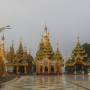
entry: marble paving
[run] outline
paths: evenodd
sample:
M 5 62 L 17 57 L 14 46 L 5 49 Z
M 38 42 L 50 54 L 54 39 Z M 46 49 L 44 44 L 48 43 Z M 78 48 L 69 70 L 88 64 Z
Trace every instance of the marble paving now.
M 79 76 L 81 75 L 76 76 L 72 75 L 72 76 L 70 75 L 66 76 L 62 75 L 64 76 L 22 76 L 21 78 L 17 78 L 11 81 L 4 83 L 0 85 L 0 90 L 90 90 L 90 77 L 88 76 Z

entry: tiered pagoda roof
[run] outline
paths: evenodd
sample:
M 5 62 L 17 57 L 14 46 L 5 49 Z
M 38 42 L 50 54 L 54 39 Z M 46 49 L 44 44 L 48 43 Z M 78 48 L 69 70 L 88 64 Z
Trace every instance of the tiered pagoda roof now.
M 12 46 L 9 48 L 11 49 L 7 52 L 7 56 L 6 57 L 8 61 L 8 64 L 13 64 L 11 65 L 18 64 L 25 64 L 32 63 L 33 59 L 33 58 L 30 52 L 29 53 L 25 47 L 24 49 L 22 42 L 20 41 L 19 47 L 15 53 L 14 48 L 12 43 Z
M 49 37 L 49 32 L 47 31 L 47 27 L 45 24 L 44 31 L 44 35 L 43 33 L 42 37 L 39 47 L 38 51 L 37 51 L 35 60 L 42 60 L 46 57 L 51 60 L 62 60 L 62 55 L 60 54 L 59 47 L 55 53 L 54 51 L 51 44 Z
M 81 45 L 79 40 L 79 38 L 75 48 L 72 52 L 71 58 L 68 58 L 70 59 L 66 62 L 66 66 L 74 66 L 76 64 L 80 64 L 87 65 L 86 61 L 87 63 L 87 53 L 86 55 L 85 51 Z

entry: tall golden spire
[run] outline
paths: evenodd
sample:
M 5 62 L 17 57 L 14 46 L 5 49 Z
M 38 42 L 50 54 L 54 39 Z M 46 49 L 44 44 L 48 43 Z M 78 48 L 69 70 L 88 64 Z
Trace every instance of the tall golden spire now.
M 78 69 L 76 70 L 80 72 L 82 70 L 82 66 L 85 66 L 87 61 L 87 55 L 84 49 L 83 47 L 82 49 L 82 45 L 80 43 L 79 36 L 77 39 L 77 43 L 75 47 L 72 52 L 71 59 L 70 57 L 66 63 L 67 70 L 72 70 L 71 71 L 72 72 L 76 71 L 75 70 L 76 67 Z M 76 66 L 79 65 L 80 65 L 80 67 Z M 70 69 L 68 69 L 68 68 L 69 68 Z M 72 68 L 73 68 L 74 69 L 72 69 Z
M 47 29 L 47 25 L 45 24 L 44 28 L 44 32 L 43 36 L 49 36 L 48 30 Z
M 3 47 L 3 52 L 5 55 L 5 37 L 3 32 L 2 40 L 3 42 L 2 41 Z
M 7 59 L 9 63 L 13 63 L 15 59 L 15 53 L 14 49 L 13 40 L 12 41 L 12 45 L 10 47 L 9 51 L 7 53 Z
M 24 49 L 23 44 L 22 38 L 20 38 L 20 41 L 18 50 L 19 52 L 23 52 Z
M 80 43 L 80 37 L 78 35 L 77 39 L 77 42 Z
M 59 47 L 59 43 L 57 41 L 57 47 L 54 57 L 56 60 L 60 60 L 61 62 L 62 64 L 63 62 L 63 58 L 61 53 L 60 52 Z
M 59 51 L 59 43 L 57 41 L 57 51 Z
M 80 39 L 79 35 L 77 38 L 76 47 L 79 48 L 81 47 Z
M 43 39 L 43 43 L 46 47 L 50 42 L 49 41 L 49 32 L 47 31 L 47 27 L 45 23 L 44 30 Z
M 47 31 L 47 25 L 45 23 L 44 30 L 46 33 Z
M 45 25 L 44 29 L 44 33 L 43 33 L 40 45 L 38 50 L 36 54 L 36 60 L 41 60 L 45 57 L 48 56 L 49 59 L 53 58 L 54 52 L 49 39 L 49 34 L 47 30 L 47 26 Z

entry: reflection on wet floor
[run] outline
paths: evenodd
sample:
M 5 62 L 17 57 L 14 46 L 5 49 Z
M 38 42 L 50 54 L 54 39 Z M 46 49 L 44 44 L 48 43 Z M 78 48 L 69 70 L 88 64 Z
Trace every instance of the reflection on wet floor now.
M 90 77 L 86 76 L 83 76 L 85 77 L 79 75 L 77 76 L 71 75 L 73 76 L 69 75 L 67 76 L 22 76 L 21 78 L 17 79 L 15 79 L 2 85 L 2 87 L 0 87 L 0 90 L 90 90 L 90 85 L 89 87 L 90 82 L 89 79 Z

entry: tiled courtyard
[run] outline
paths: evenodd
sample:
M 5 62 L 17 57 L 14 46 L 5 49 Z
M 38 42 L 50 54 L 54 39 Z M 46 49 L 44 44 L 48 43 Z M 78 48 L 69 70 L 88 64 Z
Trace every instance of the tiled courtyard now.
M 76 76 L 72 75 L 67 75 L 69 76 L 22 76 L 21 78 L 17 78 L 13 80 L 6 83 L 0 85 L 0 90 L 90 90 L 90 77 L 88 76 L 79 76 L 81 75 Z

